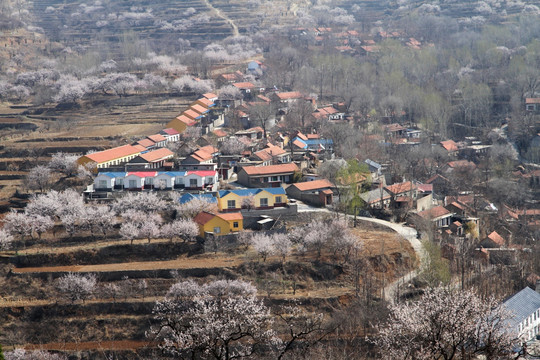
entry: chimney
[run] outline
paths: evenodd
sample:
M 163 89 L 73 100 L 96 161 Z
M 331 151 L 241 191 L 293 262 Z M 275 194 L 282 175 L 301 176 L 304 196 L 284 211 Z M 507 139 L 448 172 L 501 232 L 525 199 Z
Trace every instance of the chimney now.
M 536 286 L 535 288 L 536 292 L 540 293 L 540 279 L 536 281 Z

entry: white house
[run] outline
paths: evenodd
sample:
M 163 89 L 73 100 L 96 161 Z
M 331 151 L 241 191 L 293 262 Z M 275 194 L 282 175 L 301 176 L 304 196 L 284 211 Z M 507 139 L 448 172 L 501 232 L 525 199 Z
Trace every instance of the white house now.
M 171 189 L 175 188 L 184 187 L 184 178 L 188 172 L 182 171 L 171 171 L 169 172 L 159 172 L 154 181 L 154 186 L 159 189 L 163 188 L 167 189 Z
M 154 183 L 154 179 L 158 173 L 154 171 L 150 172 L 146 171 L 142 171 L 140 172 L 131 172 L 125 177 L 124 184 L 124 189 L 133 190 L 141 190 L 145 188 L 153 188 Z
M 180 133 L 176 130 L 172 128 L 166 128 L 168 129 L 161 130 L 160 133 L 162 135 L 166 138 L 166 143 L 175 142 L 179 141 L 180 137 Z
M 522 341 L 526 341 L 533 340 L 540 331 L 540 293 L 527 287 L 522 290 L 503 302 L 502 306 L 504 306 L 510 313 L 512 316 L 508 324 Z M 540 288 L 539 284 L 537 282 L 537 290 Z
M 106 172 L 104 173 L 99 173 L 94 180 L 94 189 L 100 191 L 110 191 L 116 188 L 123 188 L 124 180 L 126 173 L 124 172 Z
M 206 170 L 208 171 L 188 171 L 184 179 L 185 188 L 192 189 L 205 189 L 215 191 L 217 187 L 218 177 L 218 173 L 215 171 Z

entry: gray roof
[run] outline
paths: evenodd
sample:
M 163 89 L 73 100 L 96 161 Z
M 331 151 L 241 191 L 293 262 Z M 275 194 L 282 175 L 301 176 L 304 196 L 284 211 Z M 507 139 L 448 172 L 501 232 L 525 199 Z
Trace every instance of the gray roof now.
M 366 203 L 370 203 L 376 201 L 380 201 L 381 199 L 381 189 L 376 189 L 368 192 L 362 193 L 361 192 L 360 196 Z M 382 193 L 383 199 L 392 197 L 390 195 L 386 190 L 382 189 Z
M 503 304 L 506 308 L 509 311 L 513 314 L 513 318 L 510 322 L 512 326 L 516 326 L 524 320 L 530 315 L 540 308 L 540 294 L 528 287 L 527 287 L 522 290 L 505 301 Z
M 382 167 L 383 166 L 378 163 L 369 159 L 366 159 L 365 162 L 367 165 L 376 169 L 379 170 L 382 168 Z

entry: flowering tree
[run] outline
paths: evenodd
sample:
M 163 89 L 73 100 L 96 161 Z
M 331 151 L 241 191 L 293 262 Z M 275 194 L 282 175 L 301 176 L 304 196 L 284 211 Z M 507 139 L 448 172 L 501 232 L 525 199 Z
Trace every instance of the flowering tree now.
M 51 171 L 47 166 L 39 165 L 30 170 L 26 178 L 26 187 L 31 190 L 38 190 L 42 193 L 48 188 L 50 187 L 51 183 Z
M 212 210 L 216 205 L 212 203 L 206 199 L 200 198 L 195 198 L 188 202 L 180 205 L 177 208 L 177 213 L 179 217 L 186 218 L 193 218 L 199 213 L 203 211 L 207 211 Z
M 164 300 L 156 303 L 153 311 L 155 318 L 159 324 L 150 331 L 149 335 L 153 335 L 162 340 L 161 347 L 164 351 L 180 358 L 211 358 L 227 360 L 252 356 L 258 351 L 257 344 L 277 345 L 281 343 L 270 328 L 272 321 L 267 307 L 256 296 L 257 292 L 255 287 L 248 282 L 219 280 L 201 286 L 191 281 L 184 281 L 173 285 Z
M 256 203 L 255 198 L 253 195 L 250 195 L 243 198 L 241 204 L 241 208 L 244 209 L 251 210 L 255 208 L 256 207 Z
M 474 358 L 479 355 L 483 355 L 488 359 L 495 359 L 506 358 L 516 343 L 507 327 L 509 315 L 505 309 L 493 298 L 482 299 L 472 291 L 468 290 L 459 291 L 449 288 L 440 287 L 427 290 L 417 302 L 391 305 L 389 322 L 381 328 L 379 335 L 375 342 L 383 359 L 453 359 Z
M 137 224 L 133 223 L 133 222 L 123 221 L 119 232 L 122 238 L 130 240 L 132 246 L 134 240 L 140 237 L 139 233 L 139 229 L 137 225 Z
M 30 225 L 31 229 L 31 233 L 35 232 L 38 235 L 38 239 L 41 239 L 42 234 L 46 232 L 51 229 L 54 225 L 54 221 L 48 216 L 36 215 L 32 217 L 31 216 Z
M 113 205 L 113 209 L 117 214 L 121 214 L 129 210 L 132 210 L 146 212 L 153 212 L 160 211 L 164 209 L 166 204 L 164 200 L 157 195 L 156 193 L 152 192 L 141 192 L 139 193 L 128 193 L 121 197 L 117 199 Z
M 52 155 L 51 161 L 49 163 L 49 169 L 57 170 L 63 173 L 69 177 L 73 176 L 78 170 L 78 166 L 77 162 L 78 156 L 65 153 L 59 152 Z
M 171 242 L 176 237 L 183 239 L 184 241 L 189 240 L 197 236 L 199 232 L 199 229 L 196 223 L 190 219 L 180 219 L 170 223 L 166 224 L 162 226 L 161 231 L 162 236 L 169 238 Z
M 219 89 L 218 94 L 219 92 L 219 97 L 220 99 L 231 100 L 239 100 L 243 98 L 243 96 L 240 90 L 236 87 L 232 85 L 227 85 Z
M 73 303 L 77 300 L 84 300 L 88 298 L 93 292 L 96 286 L 97 280 L 96 276 L 93 274 L 89 274 L 85 275 L 73 273 L 68 273 L 57 280 L 57 290 L 65 296 Z
M 240 141 L 235 137 L 231 137 L 224 141 L 223 141 L 220 147 L 220 152 L 224 154 L 225 155 L 236 155 L 240 154 L 245 150 L 246 146 L 245 144 Z
M 254 233 L 254 234 L 251 240 L 251 243 L 256 252 L 261 256 L 264 263 L 267 257 L 272 255 L 275 251 L 272 237 L 261 233 Z
M 292 244 L 291 241 L 286 234 L 275 234 L 273 235 L 272 236 L 272 240 L 275 254 L 279 256 L 282 260 L 282 263 L 284 263 L 286 258 L 290 253 Z
M 9 232 L 4 229 L 0 229 L 0 250 L 5 250 L 10 248 L 13 241 L 13 237 L 12 236 Z
M 60 354 L 56 354 L 50 353 L 46 351 L 40 350 L 36 350 L 32 351 L 21 349 L 15 349 L 12 351 L 5 353 L 5 359 L 8 360 L 66 360 L 68 358 Z
M 31 234 L 32 229 L 31 224 L 31 218 L 25 213 L 21 213 L 16 211 L 12 209 L 4 218 L 5 225 L 4 230 L 11 235 L 17 235 L 20 237 L 20 241 L 24 241 L 25 237 Z

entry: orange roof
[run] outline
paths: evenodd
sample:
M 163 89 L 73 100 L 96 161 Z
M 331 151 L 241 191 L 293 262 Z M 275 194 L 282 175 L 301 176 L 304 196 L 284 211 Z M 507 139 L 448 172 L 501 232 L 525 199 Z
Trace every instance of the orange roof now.
M 321 180 L 316 180 L 296 183 L 290 186 L 294 186 L 297 188 L 301 191 L 306 191 L 319 189 L 328 188 L 334 187 L 334 186 L 331 182 L 326 179 L 319 179 Z
M 440 142 L 441 146 L 449 152 L 459 151 L 457 144 L 452 140 L 446 140 Z
M 86 155 L 85 156 L 91 160 L 97 163 L 101 163 L 121 158 L 132 155 L 136 155 L 140 153 L 140 149 L 130 145 L 125 145 L 110 149 Z
M 196 217 L 192 220 L 198 224 L 203 225 L 207 223 L 215 217 L 217 215 L 207 212 L 204 211 L 195 216 Z
M 137 144 L 141 146 L 145 147 L 145 151 L 146 149 L 147 148 L 155 145 L 155 142 L 147 138 L 140 140 L 135 144 Z
M 192 119 L 183 114 L 177 117 L 176 118 L 184 123 L 189 126 L 193 126 L 197 122 Z
M 206 106 L 206 108 L 213 106 L 215 104 L 212 101 L 205 97 L 198 99 L 196 102 L 203 104 L 203 106 Z
M 526 98 L 525 103 L 528 104 L 540 104 L 540 98 Z
M 161 160 L 169 159 L 169 158 L 173 157 L 174 153 L 168 149 L 166 148 L 159 148 L 161 149 L 154 150 L 140 155 L 140 157 L 149 162 L 153 162 Z
M 295 163 L 289 163 L 285 164 L 256 167 L 258 166 L 250 166 L 242 168 L 248 175 L 266 175 L 286 173 L 291 173 L 299 170 Z
M 294 145 L 299 148 L 303 149 L 306 145 L 299 140 L 297 139 L 293 141 L 293 145 Z
M 242 220 L 243 219 L 243 215 L 239 212 L 234 212 L 236 213 L 220 213 L 215 216 L 217 216 L 222 219 L 228 221 L 238 220 Z
M 201 114 L 207 113 L 209 110 L 203 106 L 198 104 L 193 104 L 195 105 L 191 105 L 190 108 L 191 109 Z
M 190 108 L 183 112 L 183 115 L 194 120 L 201 116 L 202 115 Z
M 411 183 L 412 182 L 408 181 L 406 182 L 394 184 L 386 187 L 384 188 L 389 192 L 393 194 L 398 194 L 410 191 L 416 189 L 416 185 Z
M 240 89 L 251 89 L 255 87 L 255 85 L 250 82 L 241 82 L 237 83 L 233 83 L 232 85 Z
M 134 148 L 140 152 L 147 151 L 147 148 L 139 144 L 134 144 L 133 147 Z
M 269 102 L 267 103 L 272 102 L 270 101 L 272 100 L 267 97 L 263 95 L 258 95 L 257 98 L 258 98 L 264 101 L 265 102 Z
M 202 95 L 204 96 L 203 97 L 207 99 L 211 99 L 219 97 L 216 94 L 212 93 L 206 93 Z
M 309 140 L 308 139 L 303 133 L 299 132 L 298 132 L 296 136 L 301 139 L 305 141 L 305 140 Z
M 395 123 L 387 125 L 384 126 L 386 130 L 386 131 L 393 132 L 401 131 L 405 130 L 405 128 L 399 124 Z
M 229 134 L 225 131 L 221 129 L 216 129 L 212 132 L 217 136 L 220 137 L 224 137 L 228 135 Z
M 308 134 L 306 135 L 308 139 L 319 139 L 320 137 L 320 135 L 318 134 Z
M 487 236 L 487 238 L 491 240 L 495 243 L 501 246 L 502 246 L 505 244 L 505 240 L 495 231 L 492 232 L 492 233 Z
M 272 159 L 272 155 L 264 149 L 259 151 L 258 151 L 253 154 L 253 155 L 257 157 L 261 160 L 263 161 L 267 161 Z
M 448 166 L 452 168 L 466 167 L 468 168 L 475 169 L 476 167 L 475 163 L 471 162 L 467 160 L 459 160 L 455 161 L 452 161 L 447 163 Z
M 418 213 L 418 215 L 424 218 L 429 219 L 434 219 L 447 215 L 451 214 L 452 213 L 442 206 L 437 206 L 432 208 Z
M 281 100 L 298 99 L 303 97 L 303 94 L 297 91 L 291 91 L 293 92 L 288 92 L 276 93 L 277 97 Z
M 156 143 L 164 141 L 166 141 L 166 139 L 163 135 L 159 134 L 155 134 L 147 137 L 149 139 L 155 142 Z
M 200 148 L 199 150 L 203 150 L 204 151 L 212 154 L 220 152 L 219 151 L 219 149 L 211 145 L 207 145 L 205 146 Z

